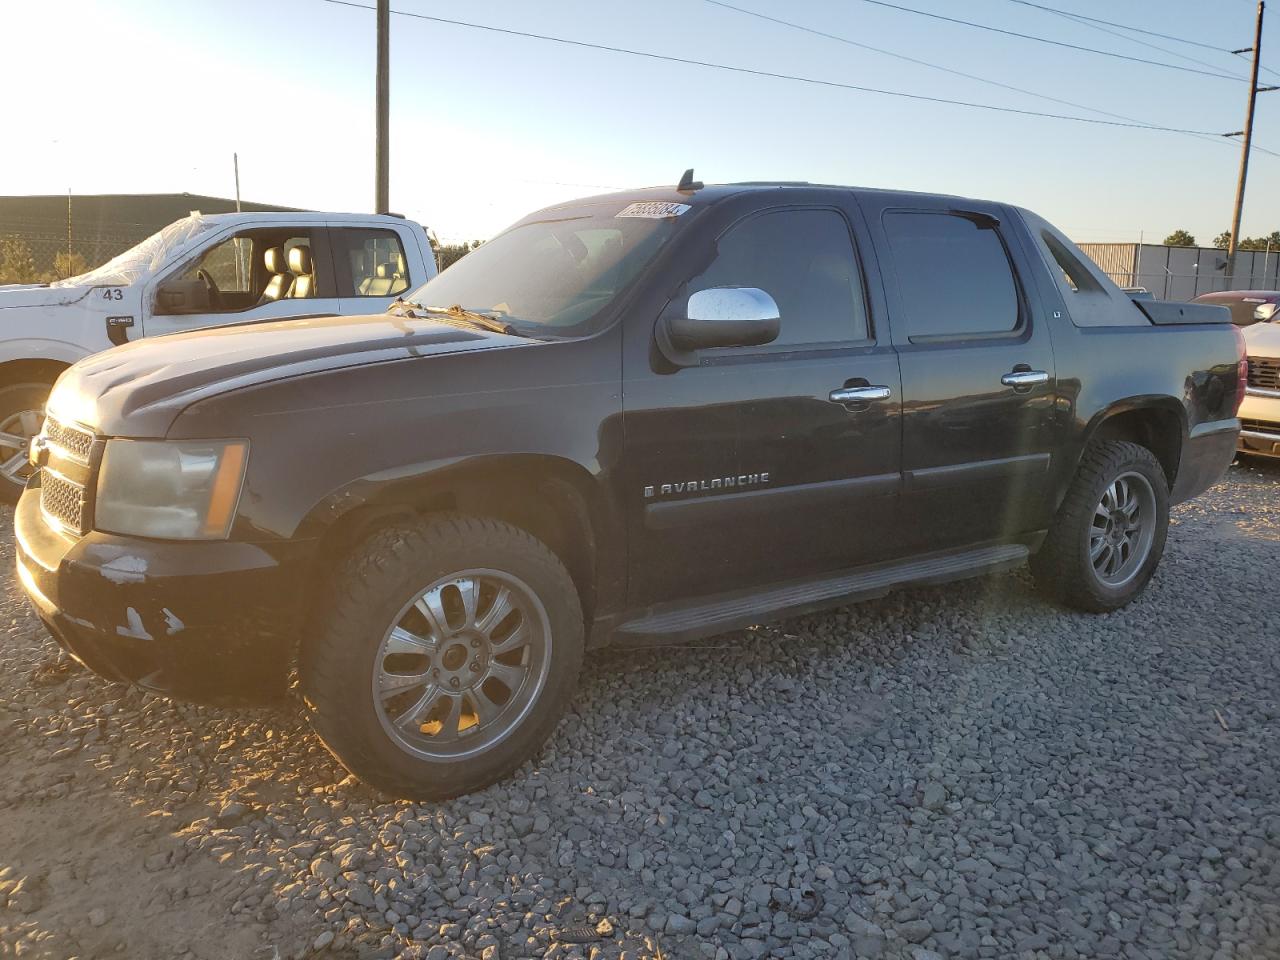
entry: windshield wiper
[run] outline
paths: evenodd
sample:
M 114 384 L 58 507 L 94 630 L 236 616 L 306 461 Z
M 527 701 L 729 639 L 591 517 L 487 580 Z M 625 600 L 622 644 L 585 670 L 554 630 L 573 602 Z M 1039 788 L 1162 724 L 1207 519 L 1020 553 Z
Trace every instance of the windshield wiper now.
M 412 315 L 416 312 L 433 316 L 445 317 L 463 324 L 482 328 L 488 331 L 519 336 L 520 332 L 513 324 L 488 314 L 466 309 L 457 304 L 449 306 L 425 306 L 414 301 L 398 298 L 388 309 L 389 313 L 399 306 L 402 312 L 406 310 Z

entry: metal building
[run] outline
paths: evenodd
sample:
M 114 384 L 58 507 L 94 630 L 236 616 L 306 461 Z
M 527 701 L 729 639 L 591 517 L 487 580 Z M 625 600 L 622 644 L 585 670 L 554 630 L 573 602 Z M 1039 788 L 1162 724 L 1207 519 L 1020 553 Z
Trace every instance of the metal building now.
M 1280 289 L 1280 248 L 1262 251 L 1237 251 L 1233 280 L 1228 284 L 1225 272 L 1226 251 L 1218 248 L 1186 247 L 1131 243 L 1080 243 L 1079 247 L 1121 287 L 1144 287 L 1157 298 L 1187 302 L 1200 294 L 1229 289 Z

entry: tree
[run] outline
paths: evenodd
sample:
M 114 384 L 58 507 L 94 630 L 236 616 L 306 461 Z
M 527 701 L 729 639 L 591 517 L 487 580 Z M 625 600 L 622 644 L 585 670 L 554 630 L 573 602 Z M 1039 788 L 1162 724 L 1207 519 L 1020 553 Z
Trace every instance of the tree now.
M 1184 229 L 1177 229 L 1165 238 L 1164 245 L 1178 247 L 1196 247 L 1196 240 L 1194 236 Z
M 1266 236 L 1256 237 L 1243 237 L 1239 239 L 1236 249 L 1246 251 L 1266 251 L 1270 244 L 1270 250 L 1274 252 L 1280 251 L 1280 229 Z M 1215 239 L 1214 246 L 1220 249 L 1228 249 L 1230 236 L 1229 231 L 1224 231 Z
M 1268 249 L 1268 243 L 1272 251 L 1280 251 L 1280 230 L 1274 231 L 1269 235 L 1253 238 L 1245 238 L 1240 241 L 1239 248 L 1243 250 L 1251 250 L 1264 251 Z
M 469 243 L 464 242 L 457 244 L 440 244 L 435 246 L 439 270 L 443 271 L 449 266 L 483 243 L 479 239 Z
M 0 283 L 30 283 L 39 282 L 39 276 L 31 249 L 27 242 L 19 236 L 14 235 L 0 238 Z
M 69 254 L 64 251 L 55 254 L 53 269 L 45 273 L 42 279 L 50 282 L 78 275 L 88 271 L 89 266 L 84 256 L 76 252 Z

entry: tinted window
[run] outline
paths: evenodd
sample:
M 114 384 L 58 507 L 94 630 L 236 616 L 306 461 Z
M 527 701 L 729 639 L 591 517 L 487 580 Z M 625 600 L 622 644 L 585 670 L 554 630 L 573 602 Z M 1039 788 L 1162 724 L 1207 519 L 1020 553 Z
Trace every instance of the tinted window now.
M 989 334 L 1013 331 L 1018 324 L 1018 299 L 1009 260 L 996 230 L 967 218 L 950 214 L 890 213 L 884 219 L 906 315 L 907 333 L 911 339 Z
M 707 270 L 688 284 L 689 294 L 712 287 L 757 287 L 770 294 L 778 304 L 782 329 L 775 344 L 796 345 L 866 339 L 868 329 L 861 280 L 847 223 L 840 214 L 829 210 L 788 210 L 764 214 L 737 225 L 719 239 L 716 258 Z
M 346 260 L 350 275 L 350 287 L 339 292 L 342 297 L 391 297 L 404 292 L 409 286 L 406 258 L 401 241 L 396 232 L 389 230 L 357 229 L 335 229 L 332 234 L 337 245 L 337 256 Z

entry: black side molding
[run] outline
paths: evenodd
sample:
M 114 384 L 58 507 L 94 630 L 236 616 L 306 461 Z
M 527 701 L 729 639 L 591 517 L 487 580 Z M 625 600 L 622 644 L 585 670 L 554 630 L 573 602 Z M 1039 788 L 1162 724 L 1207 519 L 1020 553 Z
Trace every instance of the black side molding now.
M 657 643 L 682 641 L 836 606 L 848 602 L 882 596 L 895 589 L 911 585 L 943 583 L 1007 569 L 1023 564 L 1032 552 L 1026 543 L 1012 543 L 970 547 L 768 587 L 748 588 L 704 599 L 653 606 L 614 628 L 611 635 L 619 643 Z
M 936 489 L 964 483 L 984 482 L 1002 478 L 1043 474 L 1048 470 L 1052 455 L 1045 453 L 1038 453 L 997 459 L 910 470 L 905 473 L 905 485 L 907 492 Z

